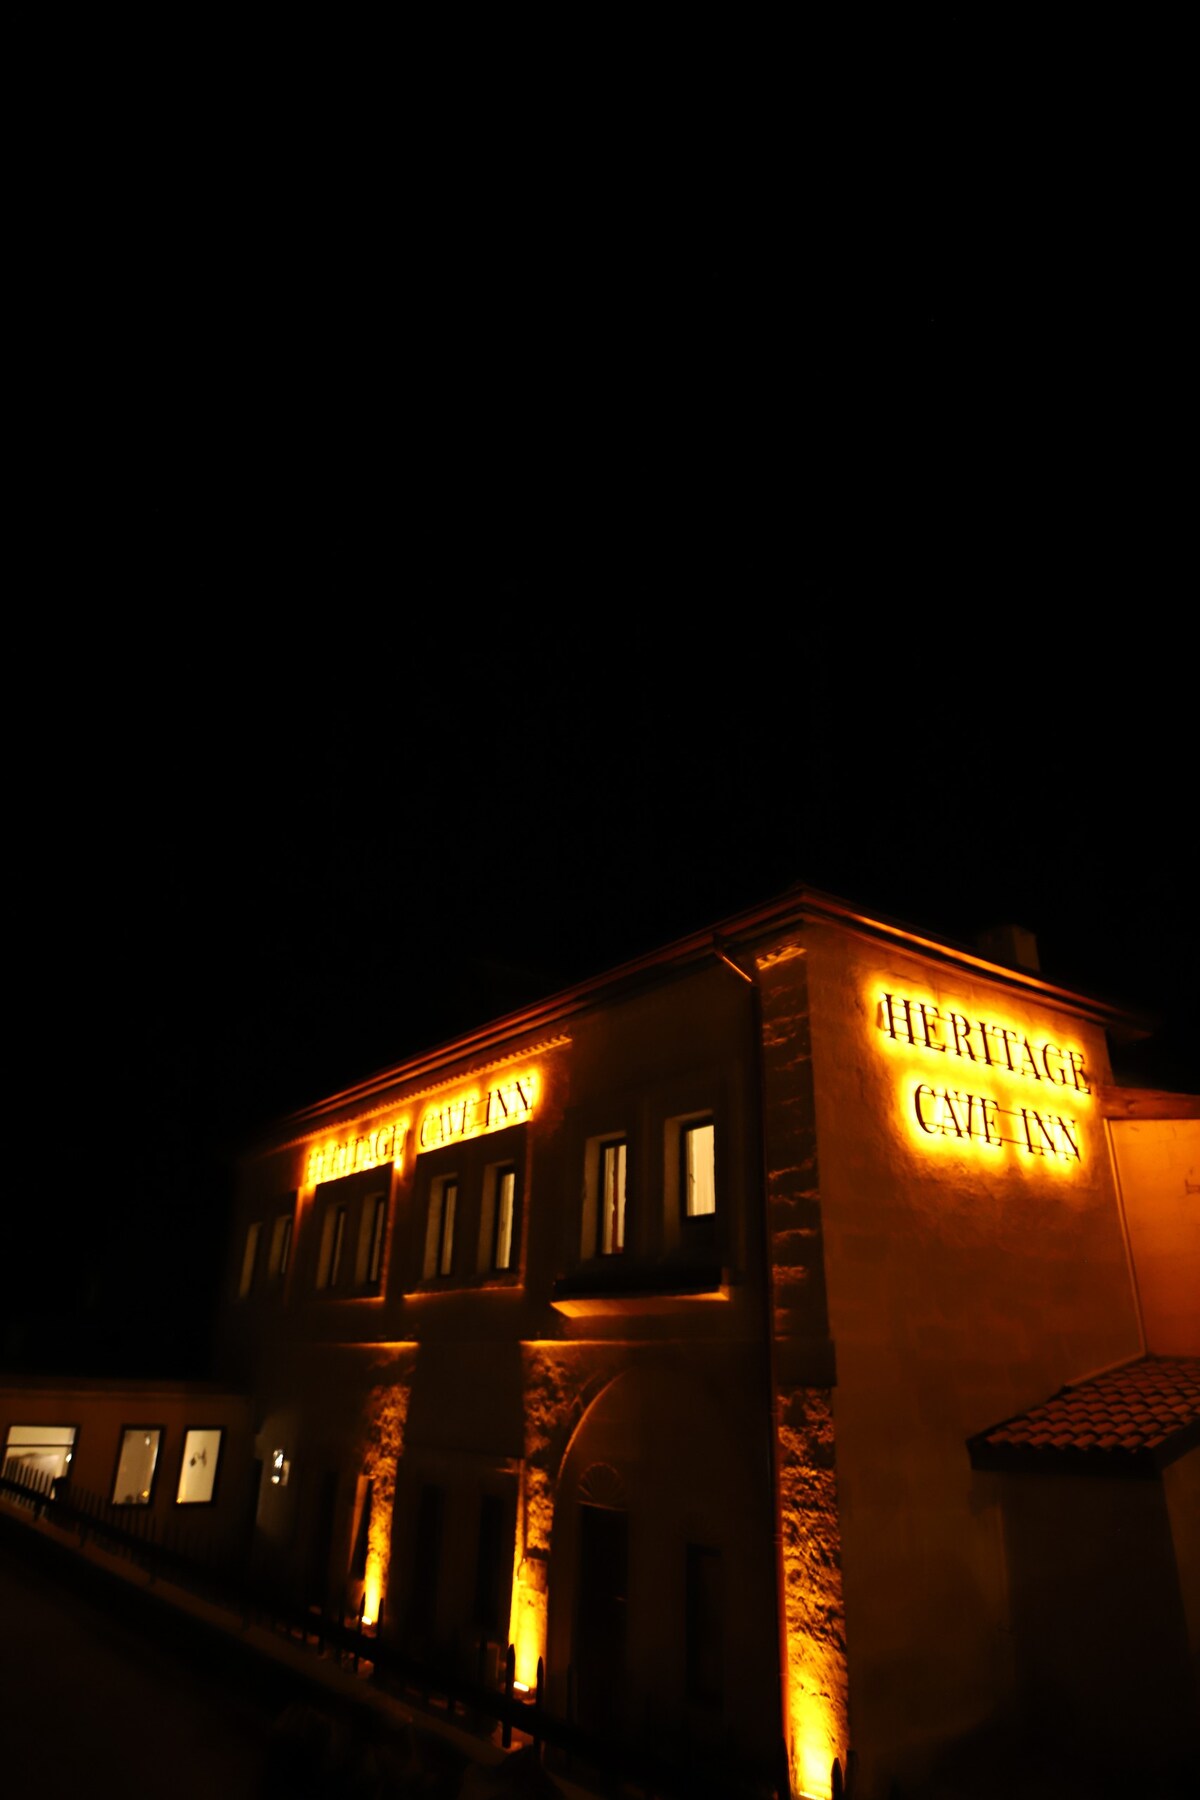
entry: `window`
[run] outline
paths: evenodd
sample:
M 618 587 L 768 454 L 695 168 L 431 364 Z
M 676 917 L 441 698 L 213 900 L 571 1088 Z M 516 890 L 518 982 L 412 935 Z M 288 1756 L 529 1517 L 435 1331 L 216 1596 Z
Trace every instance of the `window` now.
M 261 1222 L 255 1221 L 248 1227 L 244 1248 L 239 1280 L 238 1297 L 245 1298 L 250 1292 L 253 1284 L 262 1228 Z
M 67 1475 L 73 1458 L 76 1430 L 73 1426 L 51 1425 L 14 1425 L 8 1429 L 3 1460 L 3 1475 L 6 1480 L 38 1487 Z
M 430 1191 L 423 1273 L 425 1279 L 450 1276 L 453 1267 L 454 1232 L 459 1186 L 456 1174 L 434 1178 Z
M 486 1164 L 482 1173 L 476 1260 L 476 1272 L 485 1280 L 497 1274 L 506 1274 L 515 1271 L 517 1265 L 519 1172 L 519 1162 L 509 1161 Z
M 387 1196 L 382 1191 L 366 1195 L 363 1200 L 359 1228 L 355 1276 L 358 1285 L 378 1286 L 381 1279 L 387 1212 Z
M 598 1235 L 597 1250 L 602 1256 L 622 1253 L 625 1245 L 627 1142 L 622 1138 L 602 1143 L 599 1148 Z
M 628 1243 L 628 1174 L 630 1166 L 630 1143 L 627 1134 L 618 1130 L 586 1139 L 584 1161 L 584 1185 L 579 1256 L 584 1260 L 621 1255 L 626 1252 Z
M 223 1432 L 218 1428 L 191 1428 L 186 1431 L 175 1504 L 184 1505 L 209 1503 L 213 1500 Z
M 690 1703 L 709 1708 L 720 1708 L 723 1696 L 723 1590 L 721 1554 L 719 1550 L 688 1543 L 686 1569 L 686 1693 Z
M 344 1241 L 346 1218 L 346 1206 L 330 1207 L 326 1214 L 323 1223 L 316 1284 L 319 1289 L 328 1289 L 336 1286 L 339 1279 Z
M 161 1428 L 134 1427 L 123 1430 L 112 1494 L 112 1505 L 146 1506 L 150 1504 L 162 1434 Z
M 497 1271 L 507 1271 L 512 1265 L 516 1171 L 512 1165 L 496 1167 L 489 1172 L 493 1195 L 495 1218 L 493 1241 L 492 1268 Z
M 268 1257 L 268 1276 L 274 1279 L 280 1279 L 286 1275 L 290 1254 L 293 1224 L 292 1213 L 280 1214 L 274 1221 Z
M 715 1168 L 715 1129 L 711 1119 L 683 1124 L 680 1134 L 681 1163 L 680 1174 L 680 1188 L 684 1220 L 710 1217 L 716 1214 Z

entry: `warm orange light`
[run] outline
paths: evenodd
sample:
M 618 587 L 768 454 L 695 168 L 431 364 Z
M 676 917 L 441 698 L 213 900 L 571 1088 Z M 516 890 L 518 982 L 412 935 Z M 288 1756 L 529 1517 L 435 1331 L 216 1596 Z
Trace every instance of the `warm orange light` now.
M 545 1662 L 547 1639 L 547 1593 L 531 1585 L 520 1572 L 514 1581 L 513 1598 L 510 1629 L 515 1652 L 515 1684 L 530 1690 L 536 1685 L 538 1660 Z
M 363 1465 L 364 1473 L 373 1483 L 372 1503 L 369 1523 L 363 1601 L 363 1623 L 374 1624 L 378 1620 L 381 1602 L 386 1593 L 391 1549 L 391 1534 L 395 1505 L 395 1486 L 397 1465 L 402 1455 L 410 1394 L 410 1386 L 404 1382 L 377 1390 L 373 1398 Z
M 374 1625 L 378 1617 L 380 1599 L 383 1591 L 384 1573 L 380 1558 L 369 1553 L 364 1588 L 362 1623 L 369 1626 Z
M 476 1084 L 438 1097 L 423 1110 L 417 1132 L 417 1153 L 453 1143 L 475 1138 L 525 1122 L 534 1114 L 540 1078 L 535 1068 L 482 1089 Z
M 303 1185 L 310 1187 L 343 1178 L 353 1174 L 389 1163 L 397 1169 L 402 1168 L 405 1139 L 409 1128 L 409 1119 L 405 1117 L 345 1138 L 311 1146 L 307 1158 Z
M 925 1154 L 995 1158 L 1025 1166 L 1059 1170 L 1078 1167 L 1083 1159 L 1084 1130 L 1079 1114 L 1092 1106 L 1092 1084 L 1080 1046 L 1061 1043 L 1059 1031 L 996 1009 L 989 1000 L 985 1012 L 961 1002 L 912 994 L 885 976 L 873 978 L 863 990 L 876 1048 L 893 1062 L 897 1072 L 898 1121 L 907 1139 Z

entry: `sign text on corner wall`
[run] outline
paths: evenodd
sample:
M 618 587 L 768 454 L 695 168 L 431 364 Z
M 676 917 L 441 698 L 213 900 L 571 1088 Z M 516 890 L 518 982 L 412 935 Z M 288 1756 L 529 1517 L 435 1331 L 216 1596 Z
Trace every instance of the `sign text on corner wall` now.
M 881 993 L 877 1026 L 889 1040 L 915 1053 L 917 1062 L 930 1058 L 929 1078 L 905 1089 L 909 1122 L 928 1137 L 955 1139 L 986 1150 L 1011 1145 L 1023 1156 L 1080 1162 L 1080 1123 L 1069 1107 L 1075 1097 L 1091 1095 L 1082 1052 L 1004 1025 L 893 992 Z M 1007 1082 L 1040 1083 L 1041 1093 L 1028 1092 L 1028 1104 L 1014 1103 Z M 1004 1083 L 1003 1097 L 976 1089 L 979 1082 L 990 1088 L 997 1075 Z M 958 1084 L 944 1080 L 953 1069 Z M 935 1076 L 934 1059 L 943 1059 Z

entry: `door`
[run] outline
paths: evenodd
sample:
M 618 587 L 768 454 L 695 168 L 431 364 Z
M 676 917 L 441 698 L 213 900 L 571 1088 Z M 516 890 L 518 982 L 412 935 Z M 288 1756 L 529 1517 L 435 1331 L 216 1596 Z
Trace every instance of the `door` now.
M 578 1719 L 583 1728 L 600 1734 L 618 1725 L 622 1717 L 625 1682 L 628 1578 L 628 1513 L 584 1504 L 580 1508 L 579 1550 L 580 1558 L 575 1655 Z

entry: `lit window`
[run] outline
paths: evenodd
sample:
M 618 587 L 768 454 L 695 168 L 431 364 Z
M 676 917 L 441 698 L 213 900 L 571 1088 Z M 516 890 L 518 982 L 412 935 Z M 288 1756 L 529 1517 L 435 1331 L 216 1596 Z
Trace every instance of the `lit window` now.
M 599 1154 L 599 1218 L 598 1251 L 604 1256 L 623 1252 L 625 1245 L 627 1143 L 623 1138 L 601 1144 Z
M 286 1274 L 290 1255 L 293 1223 L 292 1214 L 280 1214 L 274 1221 L 268 1257 L 268 1274 L 271 1278 L 280 1279 Z
M 112 1505 L 146 1506 L 150 1503 L 162 1433 L 159 1428 L 135 1427 L 123 1431 L 112 1495 Z
M 335 1287 L 339 1279 L 344 1242 L 346 1215 L 345 1205 L 327 1210 L 323 1223 L 316 1284 L 319 1290 Z
M 238 1298 L 245 1298 L 249 1293 L 253 1284 L 262 1228 L 261 1222 L 255 1221 L 248 1228 L 245 1241 L 238 1288 Z
M 3 1475 L 5 1479 L 22 1484 L 40 1487 L 67 1474 L 73 1458 L 76 1430 L 73 1426 L 14 1425 L 8 1429 L 3 1462 Z
M 513 1233 L 516 1173 L 511 1165 L 494 1170 L 495 1186 L 495 1224 L 493 1266 L 496 1271 L 507 1271 L 512 1265 Z
M 684 1125 L 681 1131 L 681 1180 L 684 1217 L 689 1219 L 713 1216 L 716 1212 L 715 1171 L 715 1130 L 711 1119 Z
M 430 1194 L 423 1273 L 425 1279 L 451 1275 L 453 1263 L 455 1218 L 458 1196 L 458 1178 L 454 1175 L 435 1178 L 430 1189 Z
M 363 1201 L 359 1228 L 356 1264 L 356 1280 L 359 1285 L 378 1286 L 381 1279 L 388 1199 L 384 1193 L 369 1194 Z
M 176 1499 L 177 1504 L 205 1504 L 213 1500 L 222 1436 L 220 1428 L 193 1428 L 186 1431 Z

